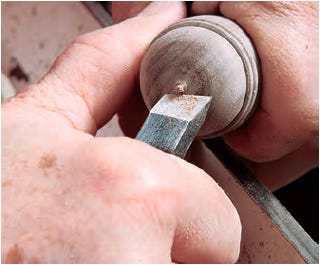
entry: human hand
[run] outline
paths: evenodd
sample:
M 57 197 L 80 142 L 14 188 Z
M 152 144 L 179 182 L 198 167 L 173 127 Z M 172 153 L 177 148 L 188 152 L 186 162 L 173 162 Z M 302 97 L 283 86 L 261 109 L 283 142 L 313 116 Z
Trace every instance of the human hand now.
M 304 2 L 289 3 L 285 2 L 219 2 L 206 3 L 200 2 L 193 2 L 191 9 L 192 15 L 214 14 L 220 11 L 223 16 L 233 20 L 241 26 L 251 38 L 256 48 L 261 61 L 262 77 L 262 92 L 260 104 L 253 117 L 243 126 L 239 129 L 226 135 L 224 139 L 235 151 L 245 158 L 257 163 L 249 163 L 254 172 L 259 176 L 266 185 L 273 189 L 285 184 L 300 176 L 318 164 L 318 13 L 318 3 Z
M 233 20 L 243 28 L 250 37 L 254 44 L 261 61 L 262 79 L 262 92 L 260 104 L 254 115 L 239 129 L 224 136 L 224 140 L 240 155 L 249 160 L 248 164 L 257 176 L 271 189 L 276 189 L 299 177 L 318 164 L 318 89 L 319 85 L 318 74 L 318 35 L 318 3 L 313 2 L 200 2 L 193 2 L 191 6 L 191 15 L 216 14 L 220 13 L 227 18 Z
M 148 44 L 166 26 L 185 15 L 184 4 L 174 3 L 152 3 L 137 17 L 120 24 L 79 37 L 63 52 L 47 75 L 37 83 L 3 104 L 2 111 L 2 261 L 12 263 L 126 263 L 139 262 L 148 263 L 173 262 L 235 262 L 239 253 L 241 226 L 236 210 L 219 186 L 203 171 L 180 159 L 132 139 L 122 137 L 116 138 L 94 138 L 95 131 L 109 120 L 130 99 L 137 79 L 141 58 Z

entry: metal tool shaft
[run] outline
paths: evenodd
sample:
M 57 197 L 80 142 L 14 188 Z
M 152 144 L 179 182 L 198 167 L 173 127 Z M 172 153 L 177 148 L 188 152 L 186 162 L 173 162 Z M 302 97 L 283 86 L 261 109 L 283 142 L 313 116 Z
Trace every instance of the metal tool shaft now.
M 179 95 L 165 94 L 151 110 L 148 117 L 136 138 L 137 139 L 166 152 L 180 157 L 184 157 L 187 151 L 197 134 L 205 120 L 207 112 L 210 106 L 212 97 L 203 96 L 185 95 Z

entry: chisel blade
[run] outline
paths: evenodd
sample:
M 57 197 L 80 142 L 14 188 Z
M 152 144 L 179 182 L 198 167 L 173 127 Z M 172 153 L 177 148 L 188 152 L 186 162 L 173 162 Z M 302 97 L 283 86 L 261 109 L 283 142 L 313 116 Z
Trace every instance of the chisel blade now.
M 137 139 L 166 152 L 180 157 L 184 157 L 187 151 L 197 134 L 205 120 L 208 110 L 210 106 L 212 97 L 206 96 L 182 95 L 165 94 L 151 110 L 143 126 L 139 132 L 136 138 Z

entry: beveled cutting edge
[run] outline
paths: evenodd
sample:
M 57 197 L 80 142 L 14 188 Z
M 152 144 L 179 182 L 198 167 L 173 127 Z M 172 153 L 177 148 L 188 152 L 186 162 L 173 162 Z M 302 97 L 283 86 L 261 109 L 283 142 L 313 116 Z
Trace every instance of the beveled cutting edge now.
M 171 154 L 173 154 L 182 158 L 184 157 L 187 151 L 200 129 L 205 120 L 212 98 L 207 96 L 181 95 L 165 94 L 150 111 L 149 115 L 137 136 L 136 139 L 149 144 L 152 146 Z

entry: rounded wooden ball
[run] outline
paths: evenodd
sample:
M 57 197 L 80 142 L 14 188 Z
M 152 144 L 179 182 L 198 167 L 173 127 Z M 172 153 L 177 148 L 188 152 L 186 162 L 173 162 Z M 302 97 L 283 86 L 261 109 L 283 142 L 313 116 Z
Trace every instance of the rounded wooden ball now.
M 175 94 L 184 94 L 212 96 L 212 102 L 204 124 L 199 132 L 198 136 L 206 138 L 219 136 L 236 129 L 244 123 L 252 113 L 257 103 L 259 91 L 259 64 L 256 52 L 249 38 L 241 28 L 231 20 L 218 16 L 197 16 L 181 20 L 172 25 L 161 33 L 153 40 L 142 61 L 140 72 L 140 86 L 144 101 L 149 109 L 166 93 Z

